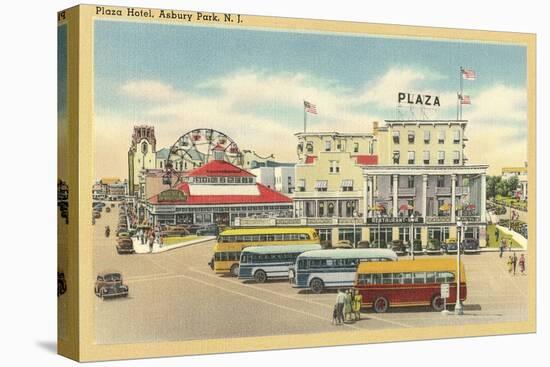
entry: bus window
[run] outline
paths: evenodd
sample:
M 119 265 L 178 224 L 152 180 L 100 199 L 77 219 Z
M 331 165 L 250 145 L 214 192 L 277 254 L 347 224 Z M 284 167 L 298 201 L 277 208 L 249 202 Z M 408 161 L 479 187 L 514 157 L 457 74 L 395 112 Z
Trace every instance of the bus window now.
M 437 283 L 450 283 L 454 282 L 454 274 L 450 272 L 438 272 L 436 276 L 436 279 Z
M 361 285 L 370 285 L 372 276 L 371 274 L 359 274 L 358 279 L 358 284 Z
M 301 240 L 305 240 L 309 239 L 309 236 L 306 234 L 301 234 L 299 235 Z
M 426 283 L 435 283 L 435 272 L 427 272 L 426 275 Z
M 392 278 L 392 273 L 385 273 L 387 274 L 382 274 L 382 284 L 391 284 L 393 283 Z
M 393 276 L 393 284 L 403 284 L 403 273 L 394 273 Z
M 403 273 L 403 284 L 412 284 L 412 278 L 413 280 L 412 274 L 413 273 Z
M 241 258 L 240 262 L 243 263 L 247 263 L 248 261 L 248 257 L 250 256 L 245 254 L 241 256 Z
M 327 259 L 326 264 L 327 262 L 327 266 L 331 267 L 334 266 L 335 261 L 331 259 Z
M 419 273 L 414 273 L 414 284 L 425 284 L 425 280 L 426 274 L 425 272 L 417 272 Z
M 382 284 L 382 274 L 372 274 L 372 284 L 374 285 L 378 284 Z
M 298 264 L 298 268 L 303 269 L 307 269 L 308 267 L 308 261 L 304 259 L 300 260 L 299 260 Z

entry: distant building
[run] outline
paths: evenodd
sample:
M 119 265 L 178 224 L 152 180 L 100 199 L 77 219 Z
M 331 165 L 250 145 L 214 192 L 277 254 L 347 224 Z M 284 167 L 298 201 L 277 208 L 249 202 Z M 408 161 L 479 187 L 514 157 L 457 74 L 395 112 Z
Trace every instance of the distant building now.
M 143 126 L 135 126 L 132 136 L 131 143 L 128 153 L 128 179 L 129 195 L 133 196 L 138 189 L 139 183 L 139 175 L 142 170 L 155 168 L 157 163 L 156 160 L 156 140 L 153 126 L 141 125 Z
M 501 172 L 502 172 L 501 178 L 505 180 L 514 177 L 518 177 L 518 185 L 516 193 L 521 200 L 527 200 L 528 196 L 528 170 L 527 163 L 522 167 L 503 167 Z

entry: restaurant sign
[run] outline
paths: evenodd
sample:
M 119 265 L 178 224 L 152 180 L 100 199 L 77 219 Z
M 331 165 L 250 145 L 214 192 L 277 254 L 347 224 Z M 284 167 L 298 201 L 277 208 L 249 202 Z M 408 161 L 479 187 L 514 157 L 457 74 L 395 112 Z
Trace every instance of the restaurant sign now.
M 377 217 L 367 218 L 367 223 L 374 224 L 388 224 L 409 223 L 423 223 L 423 218 L 421 217 L 414 217 L 416 218 L 412 219 L 409 217 L 403 216 L 405 217 Z
M 173 189 L 168 189 L 158 194 L 158 201 L 161 202 L 186 201 L 187 197 L 184 192 L 179 190 Z

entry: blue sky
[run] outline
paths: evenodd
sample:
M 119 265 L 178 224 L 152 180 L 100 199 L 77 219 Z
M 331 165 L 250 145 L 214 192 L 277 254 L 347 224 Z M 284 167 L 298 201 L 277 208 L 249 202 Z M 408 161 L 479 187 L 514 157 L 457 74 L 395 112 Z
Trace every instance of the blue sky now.
M 300 131 L 303 123 L 302 98 L 317 104 L 319 115 L 309 117 L 309 130 L 370 131 L 371 121 L 396 118 L 397 91 L 428 93 L 440 96 L 442 107 L 434 117 L 455 118 L 459 66 L 475 69 L 478 76 L 476 82 L 464 81 L 465 93 L 471 96 L 473 105 L 464 107 L 464 118 L 470 119 L 469 132 L 477 135 L 494 130 L 495 140 L 517 145 L 508 156 L 471 156 L 485 152 L 471 146 L 470 159 L 472 163 L 490 163 L 494 169 L 503 165 L 522 164 L 526 154 L 526 56 L 524 47 L 512 45 L 384 38 L 328 34 L 300 33 L 182 25 L 142 24 L 129 22 L 95 21 L 95 108 L 98 127 L 105 127 L 109 135 L 124 133 L 128 142 L 133 123 L 150 123 L 156 126 L 159 146 L 171 145 L 181 134 L 196 127 L 211 126 L 226 131 L 244 148 L 253 148 L 263 155 L 273 153 L 282 160 L 293 160 L 295 153 L 295 141 L 292 133 Z M 277 138 L 290 142 L 285 145 L 260 143 L 256 141 L 272 140 L 274 130 Z M 478 143 L 474 136 L 469 145 Z

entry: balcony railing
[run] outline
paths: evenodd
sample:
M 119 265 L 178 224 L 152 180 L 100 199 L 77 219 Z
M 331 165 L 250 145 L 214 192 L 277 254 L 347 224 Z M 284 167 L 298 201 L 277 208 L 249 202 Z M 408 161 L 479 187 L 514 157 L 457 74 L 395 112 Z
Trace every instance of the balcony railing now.
M 398 188 L 398 196 L 415 196 L 416 194 L 416 188 L 412 187 L 414 188 Z
M 354 224 L 359 225 L 363 223 L 363 218 L 359 217 L 306 217 L 301 218 L 235 218 L 235 226 L 241 226 L 245 227 L 250 226 L 306 226 L 329 225 L 352 225 Z
M 451 194 L 451 187 L 436 187 L 436 195 L 443 196 L 450 196 Z

